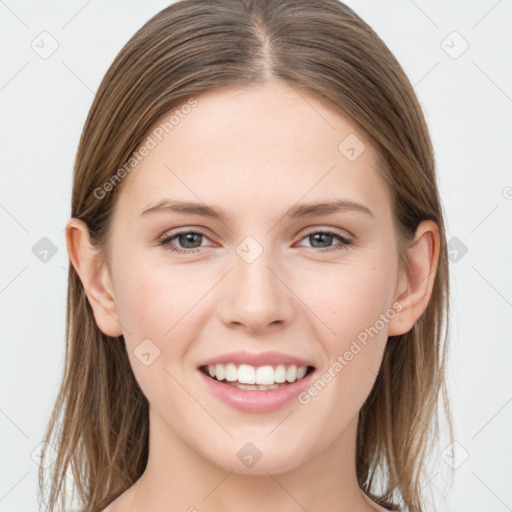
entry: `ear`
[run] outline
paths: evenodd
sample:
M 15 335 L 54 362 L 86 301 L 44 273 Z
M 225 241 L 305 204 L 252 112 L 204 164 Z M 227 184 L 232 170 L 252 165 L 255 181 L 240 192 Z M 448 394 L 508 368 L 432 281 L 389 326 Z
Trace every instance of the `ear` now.
M 112 287 L 110 274 L 106 263 L 98 251 L 90 243 L 88 225 L 80 219 L 71 218 L 66 225 L 66 238 L 67 248 L 70 260 L 82 283 L 99 329 L 108 336 L 115 337 L 122 335 L 122 328 L 120 323 Z
M 421 222 L 417 228 L 413 244 L 407 251 L 410 267 L 408 273 L 405 268 L 401 271 L 397 289 L 397 295 L 395 301 L 401 304 L 402 308 L 388 324 L 388 336 L 396 336 L 408 332 L 426 309 L 430 299 L 437 269 L 440 247 L 440 240 L 438 227 L 435 222 L 428 220 Z

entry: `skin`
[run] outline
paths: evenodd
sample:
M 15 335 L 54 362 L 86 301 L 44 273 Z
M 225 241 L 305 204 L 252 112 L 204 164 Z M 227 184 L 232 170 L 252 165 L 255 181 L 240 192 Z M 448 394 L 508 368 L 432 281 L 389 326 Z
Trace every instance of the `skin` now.
M 426 220 L 419 225 L 413 247 L 409 249 L 410 273 L 399 270 L 390 199 L 377 171 L 377 154 L 370 141 L 348 121 L 314 98 L 296 92 L 285 83 L 276 80 L 250 89 L 223 89 L 197 96 L 198 105 L 160 142 L 124 180 L 114 213 L 110 261 L 106 262 L 90 244 L 84 223 L 71 218 L 66 229 L 68 252 L 86 290 L 99 329 L 110 336 L 123 335 L 135 376 L 150 404 L 150 456 L 143 476 L 107 508 L 107 512 L 213 511 L 266 510 L 322 512 L 326 511 L 355 512 L 385 510 L 367 499 L 358 487 L 355 470 L 355 446 L 358 412 L 374 385 L 388 337 L 408 332 L 425 309 L 431 295 L 439 251 L 439 236 L 436 224 Z M 272 349 L 311 360 L 321 375 L 365 328 L 371 325 L 398 300 L 402 308 L 316 397 L 304 406 L 295 400 L 274 412 L 250 413 L 231 408 L 211 395 L 199 378 L 197 366 L 206 359 L 222 353 L 244 349 L 256 353 Z M 288 219 L 283 212 L 297 203 L 313 202 L 341 198 L 365 204 L 375 216 L 356 211 L 342 211 L 310 218 Z M 196 201 L 224 209 L 227 222 L 169 211 L 141 217 L 141 212 L 165 197 Z M 200 249 L 190 254 L 174 254 L 157 242 L 177 228 L 204 233 L 189 245 L 176 237 L 169 245 L 187 250 Z M 355 134 L 367 147 L 353 163 L 337 147 L 348 134 Z M 246 262 L 235 250 L 246 237 L 251 235 L 264 250 L 253 263 Z M 160 349 L 160 355 L 147 367 L 134 354 L 135 348 L 147 337 Z M 257 446 L 263 457 L 251 468 L 245 467 L 235 455 L 248 441 Z M 336 229 L 354 242 L 337 251 L 324 252 L 342 243 L 337 238 L 316 240 L 308 234 Z

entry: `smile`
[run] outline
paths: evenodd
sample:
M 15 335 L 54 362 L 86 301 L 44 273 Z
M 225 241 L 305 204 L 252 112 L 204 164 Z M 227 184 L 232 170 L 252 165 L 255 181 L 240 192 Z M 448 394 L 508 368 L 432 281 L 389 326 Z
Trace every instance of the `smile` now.
M 310 385 L 315 374 L 315 368 L 311 366 L 303 366 L 280 364 L 275 366 L 267 365 L 258 367 L 245 364 L 236 365 L 232 363 L 222 364 L 218 363 L 214 365 L 204 365 L 199 368 L 198 374 L 207 392 L 225 404 L 240 411 L 254 413 L 260 413 L 276 411 L 294 400 Z
M 233 363 L 226 364 L 215 364 L 201 367 L 200 370 L 211 378 L 215 380 L 239 389 L 250 390 L 258 390 L 262 391 L 278 389 L 292 383 L 299 381 L 315 369 L 311 366 L 298 366 L 293 364 L 287 365 L 282 364 L 276 365 L 253 366 L 248 364 L 243 364 L 237 365 Z

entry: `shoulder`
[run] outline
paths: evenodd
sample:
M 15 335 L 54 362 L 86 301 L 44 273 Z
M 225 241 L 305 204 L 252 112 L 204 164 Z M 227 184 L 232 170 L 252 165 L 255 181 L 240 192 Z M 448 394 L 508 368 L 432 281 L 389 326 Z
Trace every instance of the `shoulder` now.
M 115 501 L 124 491 L 122 490 L 110 494 L 102 500 L 93 508 L 92 512 L 111 512 L 111 503 Z M 71 511 L 69 512 L 82 512 L 84 511 Z
M 390 509 L 385 508 L 381 506 L 377 503 L 370 499 L 364 492 L 362 493 L 364 498 L 368 503 L 368 504 L 372 506 L 375 512 L 391 512 Z

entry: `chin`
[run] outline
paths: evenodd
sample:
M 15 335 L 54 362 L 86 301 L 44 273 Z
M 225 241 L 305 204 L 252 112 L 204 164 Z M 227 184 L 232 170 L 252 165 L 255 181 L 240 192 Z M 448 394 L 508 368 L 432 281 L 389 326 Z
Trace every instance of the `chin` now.
M 283 446 L 273 445 L 267 442 L 265 447 L 255 442 L 246 441 L 242 443 L 232 451 L 229 449 L 223 450 L 221 454 L 214 454 L 210 460 L 215 465 L 227 471 L 245 475 L 259 475 L 268 476 L 268 473 L 273 474 L 278 474 L 293 470 L 298 466 L 304 463 L 304 450 L 300 450 L 300 453 L 292 452 L 288 449 L 283 450 Z

